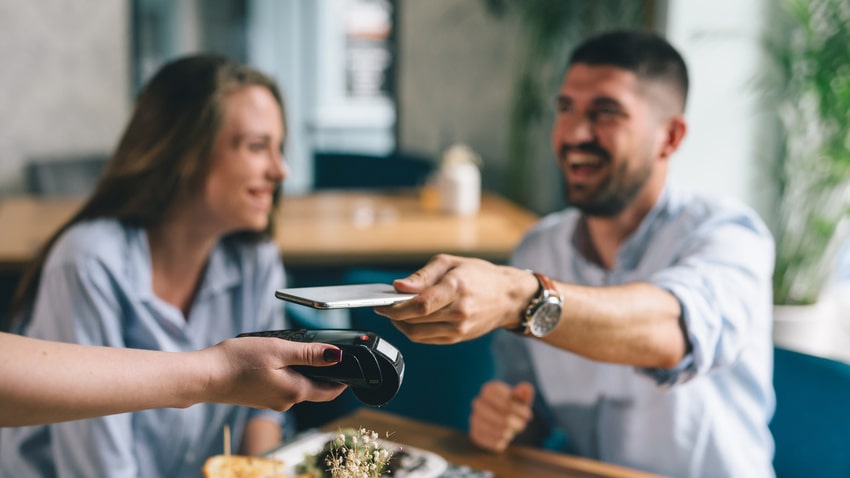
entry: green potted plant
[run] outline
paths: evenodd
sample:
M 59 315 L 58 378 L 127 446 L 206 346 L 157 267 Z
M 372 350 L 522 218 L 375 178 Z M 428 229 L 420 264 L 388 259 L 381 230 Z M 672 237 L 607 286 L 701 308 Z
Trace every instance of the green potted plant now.
M 833 277 L 840 249 L 850 238 L 850 104 L 850 6 L 845 0 L 783 0 L 777 4 L 776 21 L 771 23 L 768 52 L 773 67 L 766 76 L 766 99 L 775 109 L 779 127 L 780 146 L 773 167 L 777 196 L 773 226 L 776 239 L 776 264 L 773 283 L 775 310 L 775 337 L 781 346 L 785 340 L 799 341 L 810 340 L 815 351 L 825 350 L 831 334 L 814 320 L 834 321 L 833 315 L 823 303 L 823 294 Z M 793 311 L 807 313 L 798 323 L 784 323 L 789 308 L 783 306 L 797 306 Z M 815 318 L 817 313 L 831 315 Z

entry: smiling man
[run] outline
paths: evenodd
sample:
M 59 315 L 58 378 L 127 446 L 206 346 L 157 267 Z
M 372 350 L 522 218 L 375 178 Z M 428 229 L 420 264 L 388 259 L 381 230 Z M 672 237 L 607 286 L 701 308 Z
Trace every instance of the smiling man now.
M 687 68 L 679 53 L 665 40 L 651 33 L 615 31 L 589 39 L 575 50 L 557 96 L 557 115 L 552 134 L 552 146 L 563 175 L 569 208 L 546 217 L 521 241 L 509 268 L 474 259 L 440 255 L 414 274 L 395 283 L 397 290 L 420 294 L 412 300 L 378 310 L 416 342 L 451 343 L 471 339 L 501 327 L 493 348 L 501 379 L 485 385 L 474 402 L 469 436 L 476 445 L 498 453 L 514 440 L 540 444 L 556 429 L 566 436 L 564 451 L 672 476 L 772 476 L 773 442 L 767 425 L 773 412 L 771 314 L 772 237 L 760 218 L 748 208 L 725 199 L 687 193 L 668 182 L 668 165 L 687 131 L 684 111 L 688 87 Z

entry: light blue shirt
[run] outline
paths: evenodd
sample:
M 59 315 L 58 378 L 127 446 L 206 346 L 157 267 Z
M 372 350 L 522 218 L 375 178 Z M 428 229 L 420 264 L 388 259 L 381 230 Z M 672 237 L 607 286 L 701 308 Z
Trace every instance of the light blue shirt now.
M 145 231 L 121 225 L 118 221 L 106 219 L 81 223 L 68 230 L 54 246 L 45 265 L 31 320 L 25 330 L 26 335 L 65 342 L 169 351 L 195 351 L 245 332 L 283 328 L 283 309 L 273 292 L 285 283 L 278 249 L 271 243 L 248 244 L 222 240 L 211 253 L 187 320 L 179 309 L 159 299 L 152 290 L 150 253 Z M 205 458 L 223 452 L 223 425 L 231 426 L 234 451 L 239 446 L 247 420 L 259 416 L 280 422 L 283 414 L 220 404 L 200 404 L 184 409 L 159 409 L 35 427 L 0 429 L 0 477 L 200 477 Z
M 646 369 L 592 361 L 538 341 L 505 332 L 498 335 L 493 347 L 501 377 L 509 382 L 531 381 L 540 393 L 539 414 L 566 433 L 566 452 L 675 477 L 772 477 L 773 440 L 768 427 L 775 403 L 772 381 L 772 276 L 774 256 L 773 238 L 755 212 L 729 201 L 689 195 L 668 186 L 658 203 L 620 248 L 613 269 L 604 269 L 580 254 L 583 236 L 579 211 L 569 209 L 545 217 L 524 239 L 511 260 L 515 266 L 536 270 L 562 282 L 596 286 L 607 286 L 644 281 L 671 292 L 679 301 L 692 350 L 674 370 Z M 570 302 L 566 302 L 564 320 L 569 320 Z

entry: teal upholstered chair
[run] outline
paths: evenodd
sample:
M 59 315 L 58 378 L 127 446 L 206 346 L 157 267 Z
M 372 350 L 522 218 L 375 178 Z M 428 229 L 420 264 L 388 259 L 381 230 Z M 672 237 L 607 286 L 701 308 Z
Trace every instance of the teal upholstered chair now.
M 398 152 L 384 156 L 379 156 L 345 152 L 317 152 L 314 157 L 314 189 L 369 189 L 402 188 L 422 186 L 434 169 L 434 163 L 426 156 L 402 152 Z
M 24 173 L 28 193 L 41 196 L 71 196 L 84 197 L 92 192 L 108 160 L 107 155 L 87 155 L 50 158 L 33 158 L 24 165 Z
M 770 426 L 776 445 L 774 466 L 778 478 L 850 477 L 850 384 L 850 364 L 809 355 L 780 348 L 774 348 L 774 383 L 777 399 L 776 411 Z

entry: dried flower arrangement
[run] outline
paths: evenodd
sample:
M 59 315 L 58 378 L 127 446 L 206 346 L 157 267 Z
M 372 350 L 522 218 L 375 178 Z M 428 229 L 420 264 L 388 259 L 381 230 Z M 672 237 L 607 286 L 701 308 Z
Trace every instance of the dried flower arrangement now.
M 333 478 L 376 478 L 381 476 L 388 465 L 391 456 L 389 452 L 381 446 L 377 433 L 361 427 L 356 433 L 345 433 L 341 432 L 334 438 L 330 453 L 326 459 L 326 464 Z
M 383 442 L 377 433 L 361 427 L 357 429 L 341 429 L 326 444 L 318 454 L 305 456 L 305 460 L 296 466 L 296 472 L 301 476 L 344 478 L 379 478 L 389 471 L 392 454 L 383 446 Z

